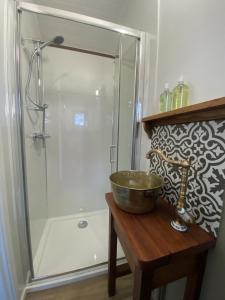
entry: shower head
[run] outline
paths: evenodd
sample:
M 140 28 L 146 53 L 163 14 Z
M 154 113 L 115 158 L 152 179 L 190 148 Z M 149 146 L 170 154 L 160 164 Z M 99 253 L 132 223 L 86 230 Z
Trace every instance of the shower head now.
M 53 41 L 53 43 L 58 45 L 63 43 L 64 41 L 64 37 L 62 36 L 57 36 L 53 39 L 52 43 Z
M 41 50 L 50 44 L 54 44 L 59 45 L 63 43 L 64 41 L 64 40 L 63 36 L 58 36 L 54 37 L 52 40 L 42 43 L 40 46 L 40 50 Z

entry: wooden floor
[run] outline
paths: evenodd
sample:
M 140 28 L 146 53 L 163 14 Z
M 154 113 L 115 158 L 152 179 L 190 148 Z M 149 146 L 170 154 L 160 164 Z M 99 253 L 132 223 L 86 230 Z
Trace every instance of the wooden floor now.
M 132 290 L 132 275 L 124 276 L 117 279 L 117 293 L 115 297 L 109 298 L 107 294 L 107 275 L 102 276 L 90 279 L 84 281 L 63 286 L 38 292 L 28 294 L 26 297 L 26 300 L 105 300 L 109 299 L 116 300 L 131 300 Z

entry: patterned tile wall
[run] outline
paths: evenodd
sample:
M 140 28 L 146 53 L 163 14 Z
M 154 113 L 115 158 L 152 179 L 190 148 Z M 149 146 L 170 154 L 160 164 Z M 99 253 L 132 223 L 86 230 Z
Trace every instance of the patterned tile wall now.
M 159 126 L 154 128 L 151 140 L 152 148 L 162 149 L 165 154 L 173 159 L 190 159 L 191 165 L 188 183 L 187 197 L 188 209 L 191 209 L 198 223 L 201 227 L 215 236 L 217 236 L 220 223 L 222 209 L 225 196 L 225 120 L 221 121 L 216 121 L 198 122 L 186 124 Z M 163 192 L 164 196 L 172 203 L 176 203 L 180 188 L 180 169 L 170 165 L 158 158 L 155 154 L 150 164 L 150 169 L 157 173 L 162 175 L 165 179 L 165 184 Z

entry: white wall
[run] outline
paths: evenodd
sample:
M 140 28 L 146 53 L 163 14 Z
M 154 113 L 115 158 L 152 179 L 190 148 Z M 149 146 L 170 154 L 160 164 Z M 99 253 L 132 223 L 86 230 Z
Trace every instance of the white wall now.
M 58 18 L 44 15 L 38 15 L 38 20 L 40 25 L 40 29 L 42 36 L 43 41 L 47 41 L 52 40 L 53 37 L 60 35 L 64 37 L 64 45 L 69 46 L 75 47 L 108 54 L 115 56 L 118 52 L 119 42 L 119 38 L 118 33 L 107 30 L 89 25 L 81 23 Z
M 22 95 L 24 122 L 25 145 L 27 190 L 28 194 L 29 217 L 32 247 L 32 254 L 34 258 L 47 218 L 47 204 L 45 160 L 45 148 L 41 139 L 34 141 L 31 137 L 31 135 L 36 132 L 41 132 L 42 116 L 42 112 L 34 112 L 26 108 L 34 106 L 28 101 L 26 102 L 24 90 L 28 75 L 29 64 L 32 52 L 34 48 L 32 43 L 24 40 L 24 44 L 21 48 L 21 55 L 22 91 Z M 22 39 L 28 38 L 41 39 L 40 31 L 37 16 L 34 14 L 23 12 L 21 19 L 21 33 Z M 36 81 L 36 60 L 33 65 L 33 69 L 30 88 L 30 94 L 33 100 L 37 100 Z
M 180 1 L 174 0 L 169 1 L 160 0 L 160 15 L 158 71 L 157 94 L 155 101 L 158 101 L 158 97 L 163 88 L 165 82 L 169 82 L 173 87 L 181 74 L 184 75 L 184 79 L 190 86 L 192 103 L 195 103 L 217 98 L 225 95 L 225 86 L 224 82 L 225 74 L 225 48 L 224 29 L 225 2 L 221 0 L 215 2 L 208 0 L 191 1 L 187 0 Z M 157 104 L 155 109 L 158 109 Z
M 151 41 L 150 93 L 149 102 L 145 106 L 145 114 L 158 112 L 159 106 L 159 95 L 163 88 L 165 82 L 169 82 L 173 87 L 180 75 L 184 75 L 184 79 L 188 82 L 191 88 L 192 103 L 196 103 L 225 96 L 225 41 L 224 37 L 225 15 L 225 3 L 223 0 L 215 1 L 206 0 L 194 1 L 187 0 L 181 1 L 174 0 L 170 1 L 163 0 L 153 1 L 144 1 L 134 0 L 129 2 L 129 7 L 126 13 L 119 23 L 156 34 L 160 32 L 157 36 L 159 40 L 159 51 L 157 51 L 157 40 Z M 225 287 L 223 281 L 225 274 L 224 236 L 225 226 L 225 216 L 223 216 L 221 223 L 220 234 L 216 248 L 209 255 L 208 264 L 204 280 L 201 299 L 208 300 L 214 299 L 223 300 L 225 293 Z M 166 300 L 182 300 L 184 280 L 172 284 L 168 287 Z M 158 60 L 158 67 L 155 66 Z M 157 80 L 154 80 L 156 74 Z
M 148 31 L 154 34 L 155 32 L 157 20 L 157 16 L 156 12 L 157 8 L 157 0 L 138 0 L 140 1 L 134 0 L 94 0 L 66 0 L 68 1 L 60 0 L 26 0 L 26 2 L 34 2 L 38 4 L 57 8 L 66 10 L 102 19 L 141 30 Z
M 0 19 L 0 35 L 1 39 L 0 50 L 0 62 L 1 66 L 0 73 L 0 168 L 0 252 L 1 258 L 0 267 L 1 277 L 4 283 L 4 291 L 1 295 L 1 299 L 8 300 L 20 299 L 26 283 L 28 268 L 27 243 L 25 230 L 23 196 L 22 173 L 21 164 L 19 159 L 20 155 L 20 142 L 19 144 L 17 121 L 19 116 L 19 112 L 17 108 L 15 77 L 14 45 L 15 23 L 16 18 L 15 13 L 15 1 L 8 1 L 4 0 L 1 2 Z
M 118 20 L 122 19 L 127 12 L 129 5 L 130 0 L 101 0 L 66 0 L 68 1 L 62 0 L 28 0 L 25 2 L 34 2 L 38 4 L 65 10 L 71 11 L 89 16 L 98 18 L 103 19 L 117 23 Z
M 0 222 L 1 220 L 0 229 L 0 299 L 5 300 L 12 299 L 16 297 L 16 290 L 14 284 L 11 267 L 9 264 L 8 255 L 8 249 L 5 243 L 4 230 L 4 226 L 1 217 Z M 2 204 L 3 200 L 1 199 L 2 197 L 2 193 L 1 191 L 0 200 L 1 209 L 3 208 L 1 204 Z
M 224 37 L 225 17 L 225 2 L 221 0 L 216 1 L 206 0 L 193 1 L 187 0 L 180 1 L 174 0 L 168 1 L 164 0 L 160 0 L 160 16 L 158 66 L 157 96 L 154 100 L 153 110 L 158 111 L 158 102 L 159 95 L 163 88 L 164 83 L 168 82 L 173 86 L 180 75 L 183 74 L 185 80 L 190 84 L 192 95 L 192 102 L 195 103 L 225 96 L 225 41 Z M 206 300 L 216 299 L 223 300 L 225 296 L 225 287 L 224 283 L 225 271 L 225 245 L 224 241 L 225 221 L 224 215 L 221 222 L 221 227 L 217 247 L 209 254 L 208 264 L 203 284 L 201 299 Z M 184 280 L 173 284 L 168 287 L 167 300 L 175 300 L 182 299 Z

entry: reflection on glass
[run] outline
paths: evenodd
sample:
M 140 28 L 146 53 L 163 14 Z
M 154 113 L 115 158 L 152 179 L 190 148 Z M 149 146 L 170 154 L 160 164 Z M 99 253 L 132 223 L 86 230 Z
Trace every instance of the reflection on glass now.
M 83 113 L 76 113 L 74 116 L 74 125 L 78 127 L 83 127 L 85 124 L 85 114 Z

